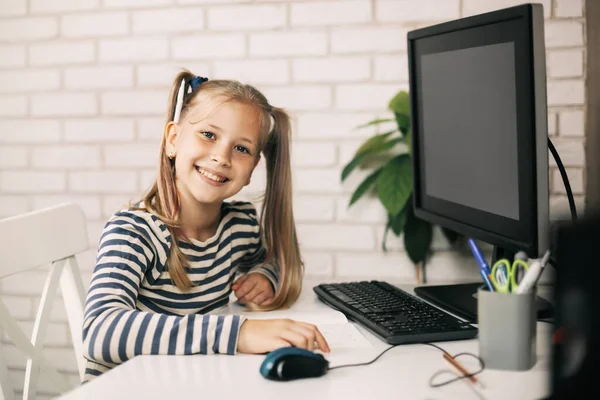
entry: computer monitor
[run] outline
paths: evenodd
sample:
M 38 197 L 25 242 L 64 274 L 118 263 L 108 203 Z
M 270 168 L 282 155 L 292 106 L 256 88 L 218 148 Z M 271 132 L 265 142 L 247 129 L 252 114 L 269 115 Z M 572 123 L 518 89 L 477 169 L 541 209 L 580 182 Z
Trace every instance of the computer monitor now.
M 543 7 L 539 4 L 524 4 L 414 30 L 408 33 L 409 87 L 411 106 L 411 132 L 414 185 L 413 199 L 415 214 L 419 218 L 493 245 L 495 258 L 511 257 L 518 251 L 525 251 L 530 258 L 540 258 L 549 246 L 548 150 L 544 26 Z M 480 283 L 464 286 L 422 287 L 416 293 L 456 312 L 454 302 L 470 302 L 471 311 L 476 312 L 476 300 L 472 297 Z

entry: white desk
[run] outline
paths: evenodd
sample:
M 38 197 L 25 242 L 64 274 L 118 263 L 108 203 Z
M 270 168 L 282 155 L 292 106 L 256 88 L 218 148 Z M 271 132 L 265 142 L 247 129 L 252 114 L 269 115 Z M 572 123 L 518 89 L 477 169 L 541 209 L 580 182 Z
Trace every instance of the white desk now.
M 475 389 L 464 380 L 438 388 L 431 388 L 428 384 L 430 377 L 439 370 L 449 368 L 440 351 L 428 345 L 402 345 L 390 350 L 371 365 L 330 370 L 324 377 L 284 382 L 267 381 L 258 371 L 264 355 L 246 355 L 138 356 L 86 384 L 75 389 L 59 398 L 65 400 L 88 399 L 214 399 L 258 399 L 314 400 L 321 399 L 505 399 L 542 399 L 550 394 L 550 324 L 538 322 L 537 350 L 538 360 L 531 370 L 523 372 L 502 371 L 487 369 L 478 376 L 485 387 Z M 318 301 L 312 289 L 316 282 L 307 282 L 295 309 L 314 310 L 325 306 Z M 465 351 L 478 354 L 477 339 L 437 343 L 452 354 Z M 388 345 L 359 326 L 359 330 L 374 344 L 372 351 L 375 356 Z M 398 286 L 410 290 L 410 286 Z

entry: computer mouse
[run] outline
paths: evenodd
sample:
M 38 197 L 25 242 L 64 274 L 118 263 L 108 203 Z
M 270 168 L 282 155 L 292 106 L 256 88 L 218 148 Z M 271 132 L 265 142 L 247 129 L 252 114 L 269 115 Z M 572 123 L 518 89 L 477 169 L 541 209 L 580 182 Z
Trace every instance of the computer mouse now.
M 318 377 L 326 374 L 329 366 L 329 362 L 323 355 L 301 348 L 291 346 L 287 346 L 272 351 L 265 356 L 260 368 L 260 373 L 267 379 L 278 381 L 286 381 L 304 378 L 314 377 Z

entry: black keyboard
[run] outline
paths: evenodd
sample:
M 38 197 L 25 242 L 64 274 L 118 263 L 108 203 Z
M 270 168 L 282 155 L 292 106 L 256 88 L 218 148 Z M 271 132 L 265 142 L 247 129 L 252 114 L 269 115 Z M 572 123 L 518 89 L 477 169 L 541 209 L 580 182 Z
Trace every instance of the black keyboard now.
M 460 319 L 437 308 L 410 294 L 403 290 L 381 281 L 364 281 L 356 282 L 320 284 L 313 288 L 319 299 L 328 305 L 342 312 L 350 319 L 360 324 L 390 344 L 404 344 L 469 339 L 476 337 L 478 330 L 468 322 Z

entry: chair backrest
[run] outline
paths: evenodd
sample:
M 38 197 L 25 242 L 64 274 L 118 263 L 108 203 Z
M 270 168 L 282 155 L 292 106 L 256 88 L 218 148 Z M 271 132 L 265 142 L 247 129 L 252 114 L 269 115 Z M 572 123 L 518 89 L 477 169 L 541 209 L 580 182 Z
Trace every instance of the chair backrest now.
M 46 208 L 0 220 L 0 279 L 4 277 L 50 264 L 49 272 L 42 293 L 34 324 L 32 337 L 28 338 L 10 314 L 4 303 L 0 300 L 0 324 L 14 343 L 28 357 L 23 392 L 23 399 L 35 398 L 37 387 L 38 377 L 41 371 L 50 374 L 51 380 L 60 392 L 71 389 L 66 379 L 47 363 L 43 358 L 42 347 L 52 308 L 58 287 L 60 286 L 67 313 L 80 379 L 84 380 L 85 362 L 83 355 L 82 331 L 85 291 L 75 255 L 89 249 L 85 214 L 77 204 L 66 203 L 55 206 Z M 5 364 L 0 362 L 0 384 L 4 398 L 14 398 L 14 394 Z

